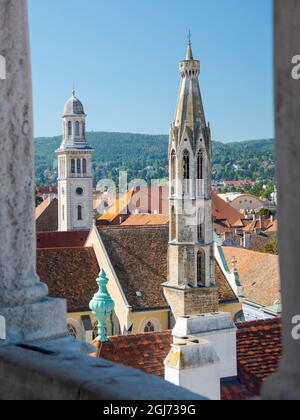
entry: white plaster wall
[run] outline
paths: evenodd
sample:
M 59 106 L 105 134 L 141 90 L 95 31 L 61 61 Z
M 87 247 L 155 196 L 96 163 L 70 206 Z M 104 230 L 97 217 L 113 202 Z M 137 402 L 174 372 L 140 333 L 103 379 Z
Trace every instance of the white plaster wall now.
M 214 401 L 219 401 L 221 398 L 221 389 L 219 369 L 219 366 L 216 362 L 215 364 L 203 366 L 204 367 L 183 370 L 179 370 L 172 368 L 168 366 L 165 367 L 165 380 L 175 385 L 180 386 L 185 389 L 193 392 L 204 397 Z
M 220 365 L 220 378 L 228 378 L 237 376 L 237 348 L 236 329 L 232 329 L 228 330 L 215 331 L 201 334 L 193 334 L 195 337 L 203 339 L 208 341 L 212 343 L 215 350 L 221 362 Z

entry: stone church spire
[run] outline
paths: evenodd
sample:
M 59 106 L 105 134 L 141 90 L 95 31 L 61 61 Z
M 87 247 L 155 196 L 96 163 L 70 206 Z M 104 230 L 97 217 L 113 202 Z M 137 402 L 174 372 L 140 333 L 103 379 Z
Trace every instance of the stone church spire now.
M 218 308 L 218 293 L 215 283 L 215 268 L 212 213 L 211 180 L 212 163 L 211 158 L 211 138 L 210 129 L 206 122 L 199 84 L 200 62 L 194 59 L 191 42 L 188 43 L 186 60 L 180 61 L 180 72 L 181 78 L 179 96 L 174 120 L 171 127 L 169 145 L 170 199 L 169 204 L 170 226 L 170 236 L 168 262 L 168 281 L 164 286 L 164 292 L 175 317 L 210 312 L 216 312 Z

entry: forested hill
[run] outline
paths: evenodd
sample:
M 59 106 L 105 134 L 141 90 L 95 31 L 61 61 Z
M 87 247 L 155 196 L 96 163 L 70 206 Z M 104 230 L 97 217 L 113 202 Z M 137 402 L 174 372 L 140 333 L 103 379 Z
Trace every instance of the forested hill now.
M 128 179 L 141 178 L 147 180 L 168 178 L 168 170 L 167 154 L 168 148 L 168 136 L 162 135 L 158 136 L 124 133 L 90 132 L 87 136 L 89 144 L 95 149 L 94 162 L 94 169 L 95 181 L 104 178 L 111 178 L 117 181 L 120 170 L 128 171 Z M 213 142 L 214 179 L 236 180 L 238 179 L 269 180 L 274 177 L 274 143 L 273 139 L 222 144 L 218 142 Z M 57 168 L 55 151 L 61 144 L 61 136 L 51 138 L 39 138 L 35 139 L 36 161 L 36 176 L 38 185 L 47 185 L 56 183 L 57 177 Z

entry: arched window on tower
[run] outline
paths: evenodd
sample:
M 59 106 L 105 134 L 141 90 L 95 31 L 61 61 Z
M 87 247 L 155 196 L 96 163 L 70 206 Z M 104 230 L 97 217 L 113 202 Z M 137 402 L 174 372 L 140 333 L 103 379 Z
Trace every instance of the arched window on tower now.
M 87 160 L 85 159 L 84 158 L 82 162 L 83 170 L 83 174 L 86 174 L 87 172 Z
M 75 174 L 75 159 L 72 159 L 71 162 L 71 174 Z
M 202 215 L 200 211 L 198 214 L 197 229 L 198 242 L 203 242 L 204 240 L 204 224 L 202 219 Z
M 190 155 L 188 151 L 185 151 L 183 157 L 183 176 L 184 180 L 183 191 L 186 195 L 187 194 L 189 193 L 190 185 L 189 187 L 190 181 Z
M 197 159 L 197 178 L 198 190 L 198 194 L 202 194 L 204 190 L 204 156 L 202 151 L 201 150 L 198 154 Z
M 176 187 L 176 153 L 173 149 L 171 156 L 171 195 L 173 196 L 175 195 Z
M 83 138 L 85 138 L 86 132 L 86 126 L 84 121 L 82 124 L 82 134 Z
M 75 135 L 76 137 L 80 137 L 80 123 L 81 122 L 77 121 L 75 123 Z
M 171 210 L 171 241 L 172 241 L 176 240 L 177 235 L 176 220 L 176 213 L 174 205 Z
M 77 173 L 80 174 L 81 174 L 81 160 L 79 159 L 77 159 Z
M 205 253 L 202 251 L 198 251 L 197 256 L 197 281 L 198 287 L 205 287 Z
M 82 221 L 83 219 L 83 210 L 82 206 L 79 205 L 77 209 L 77 214 L 78 218 L 77 216 L 78 221 Z
M 68 123 L 68 136 L 72 136 L 72 123 L 70 120 Z

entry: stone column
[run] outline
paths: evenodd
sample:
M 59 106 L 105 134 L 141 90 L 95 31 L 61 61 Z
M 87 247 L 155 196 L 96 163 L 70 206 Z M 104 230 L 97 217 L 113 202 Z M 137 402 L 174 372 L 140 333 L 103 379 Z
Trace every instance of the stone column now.
M 0 53 L 6 64 L 6 79 L 0 81 L 0 178 L 1 182 L 0 199 L 0 314 L 6 318 L 7 340 L 43 338 L 44 335 L 49 337 L 54 333 L 62 334 L 62 324 L 58 322 L 58 328 L 49 327 L 44 323 L 43 314 L 44 308 L 59 305 L 58 314 L 63 314 L 64 302 L 46 299 L 48 292 L 47 286 L 40 281 L 36 273 L 36 242 L 34 208 L 34 168 L 31 77 L 27 7 L 27 0 L 0 0 Z M 45 330 L 42 334 L 40 326 Z M 33 320 L 34 313 L 37 319 Z
M 278 399 L 283 400 L 300 399 L 300 337 L 294 334 L 296 332 L 294 323 L 300 314 L 300 229 L 297 215 L 300 208 L 300 83 L 299 76 L 295 77 L 295 70 L 296 64 L 292 62 L 294 57 L 300 54 L 300 0 L 274 0 L 275 15 L 274 19 L 275 27 L 275 69 L 276 103 L 277 173 L 277 182 L 279 190 L 279 233 L 283 312 L 282 326 L 283 330 L 283 358 L 279 373 L 271 378 L 263 387 L 262 396 L 266 399 Z M 299 66 L 296 74 L 300 75 Z

